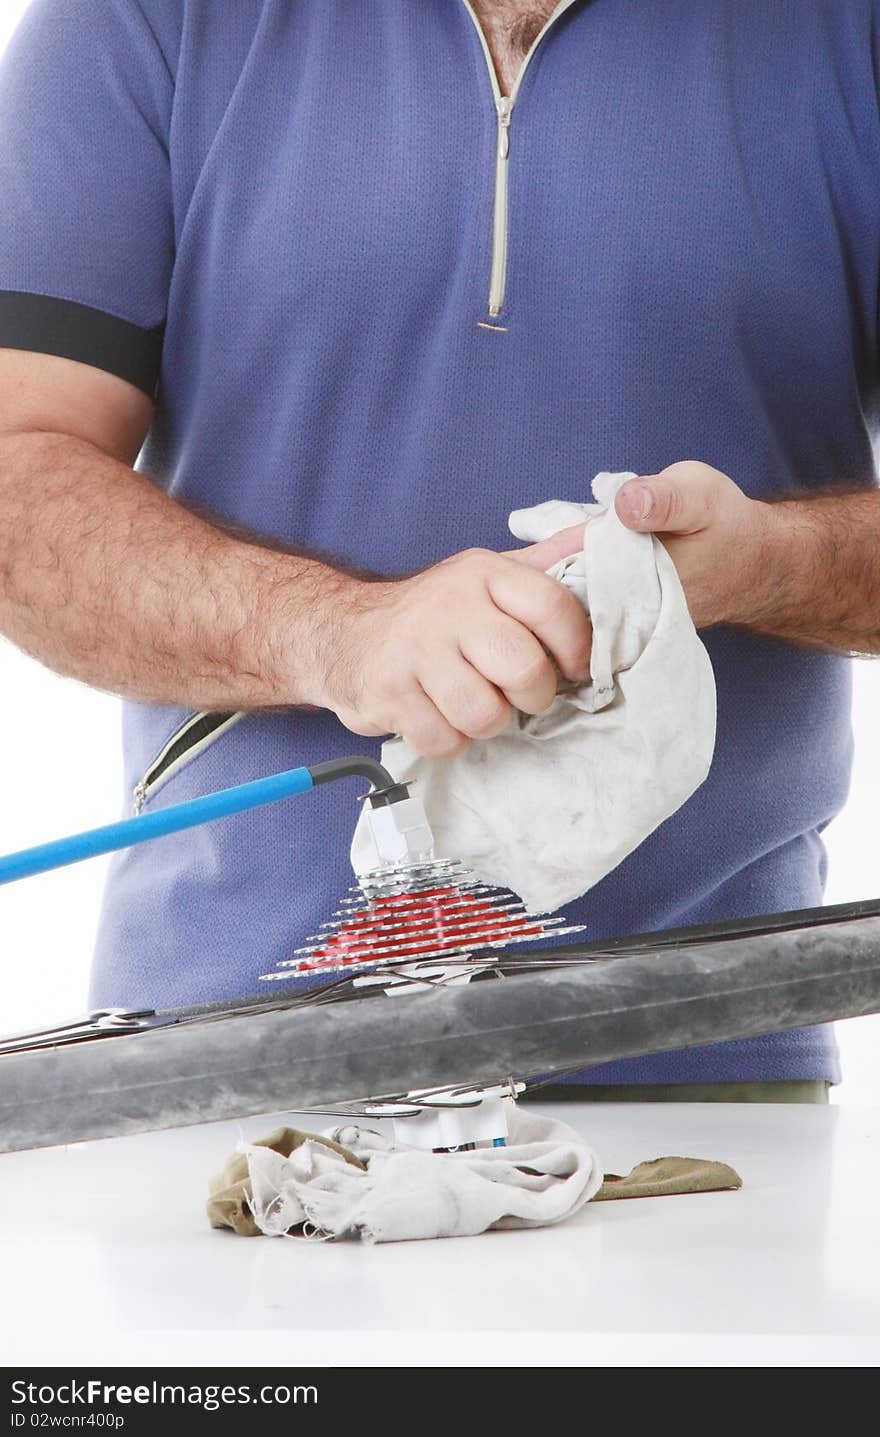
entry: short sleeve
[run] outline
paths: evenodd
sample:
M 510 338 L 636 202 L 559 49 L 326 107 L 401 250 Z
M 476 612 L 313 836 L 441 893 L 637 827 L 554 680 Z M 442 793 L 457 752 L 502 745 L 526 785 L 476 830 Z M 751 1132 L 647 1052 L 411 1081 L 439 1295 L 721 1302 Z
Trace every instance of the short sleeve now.
M 116 374 L 153 395 L 157 382 L 173 250 L 173 226 L 167 142 L 174 84 L 165 56 L 137 0 L 33 0 L 0 62 L 0 347 L 34 350 L 77 360 Z

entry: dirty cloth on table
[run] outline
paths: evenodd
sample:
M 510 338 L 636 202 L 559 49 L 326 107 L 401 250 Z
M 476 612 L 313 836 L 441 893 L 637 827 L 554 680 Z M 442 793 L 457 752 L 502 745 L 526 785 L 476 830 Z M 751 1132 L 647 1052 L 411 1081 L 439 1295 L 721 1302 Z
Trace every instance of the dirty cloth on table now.
M 742 1185 L 738 1174 L 724 1163 L 672 1156 L 639 1164 L 624 1178 L 609 1173 L 603 1181 L 598 1159 L 579 1134 L 562 1122 L 516 1111 L 511 1116 L 508 1146 L 441 1155 L 396 1145 L 385 1135 L 354 1126 L 335 1128 L 330 1137 L 281 1128 L 254 1144 L 243 1144 L 209 1186 L 208 1217 L 213 1227 L 229 1227 L 241 1235 L 359 1236 L 367 1242 L 473 1235 L 491 1228 L 539 1227 L 569 1218 L 589 1201 L 737 1188 Z

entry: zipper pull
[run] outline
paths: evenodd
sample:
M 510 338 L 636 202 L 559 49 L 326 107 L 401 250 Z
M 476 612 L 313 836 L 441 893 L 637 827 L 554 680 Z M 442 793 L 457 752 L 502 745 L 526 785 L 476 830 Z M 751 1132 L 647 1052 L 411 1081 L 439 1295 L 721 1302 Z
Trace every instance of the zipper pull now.
M 146 784 L 142 779 L 136 786 L 133 791 L 134 807 L 134 812 L 135 816 L 139 816 L 143 809 L 146 797 Z
M 508 158 L 509 148 L 509 135 L 512 107 L 512 103 L 509 96 L 497 96 L 496 105 L 498 120 L 498 158 L 504 159 Z

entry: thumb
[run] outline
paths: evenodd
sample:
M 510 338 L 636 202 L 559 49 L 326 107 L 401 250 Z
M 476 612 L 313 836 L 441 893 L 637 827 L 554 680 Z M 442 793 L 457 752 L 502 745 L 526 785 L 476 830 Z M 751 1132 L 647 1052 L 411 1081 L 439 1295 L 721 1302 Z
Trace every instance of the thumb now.
M 504 551 L 504 556 L 526 565 L 543 571 L 548 569 L 561 560 L 583 549 L 584 522 L 571 527 L 561 530 L 547 538 L 521 549 Z
M 704 465 L 683 463 L 674 465 L 656 475 L 640 476 L 622 485 L 615 498 L 616 513 L 624 525 L 633 530 L 650 533 L 694 533 L 705 528 L 710 520 L 716 493 L 716 472 Z

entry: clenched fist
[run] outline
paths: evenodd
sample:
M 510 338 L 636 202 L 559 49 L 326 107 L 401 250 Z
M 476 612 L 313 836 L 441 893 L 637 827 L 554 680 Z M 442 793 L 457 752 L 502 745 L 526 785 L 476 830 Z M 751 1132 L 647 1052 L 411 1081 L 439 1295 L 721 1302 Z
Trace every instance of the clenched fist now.
M 507 725 L 513 709 L 534 715 L 548 708 L 556 695 L 558 676 L 578 683 L 588 678 L 591 629 L 581 604 L 565 587 L 542 571 L 562 555 L 552 541 L 506 555 L 479 549 L 461 552 L 422 572 L 402 580 L 352 583 L 340 596 L 334 617 L 333 640 L 325 654 L 319 701 L 355 733 L 374 736 L 397 732 L 422 756 L 440 758 L 459 754 L 471 739 L 493 737 Z M 566 552 L 579 546 L 576 537 Z

